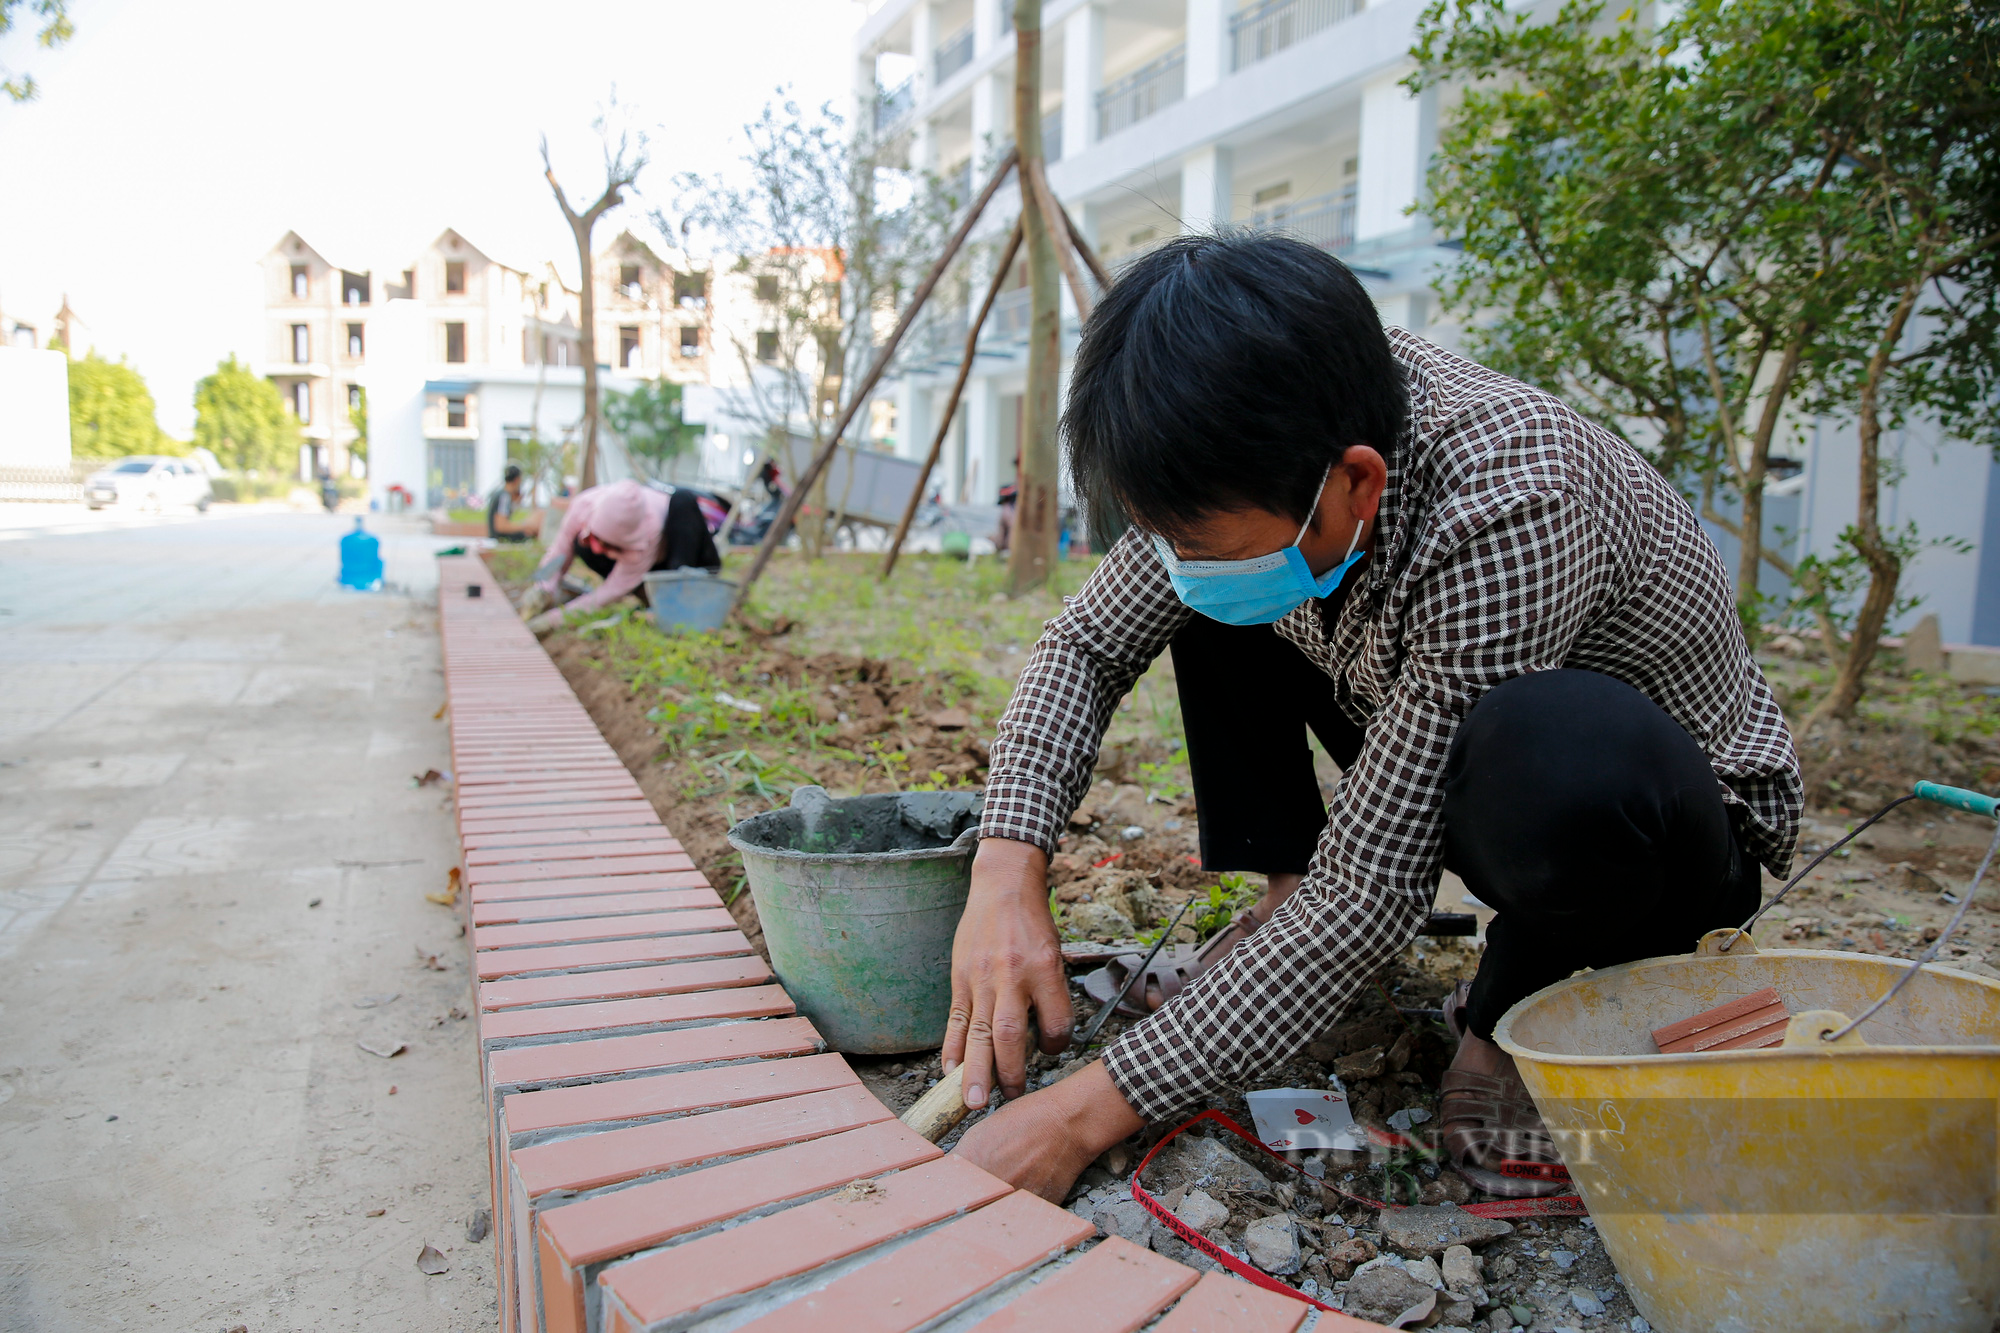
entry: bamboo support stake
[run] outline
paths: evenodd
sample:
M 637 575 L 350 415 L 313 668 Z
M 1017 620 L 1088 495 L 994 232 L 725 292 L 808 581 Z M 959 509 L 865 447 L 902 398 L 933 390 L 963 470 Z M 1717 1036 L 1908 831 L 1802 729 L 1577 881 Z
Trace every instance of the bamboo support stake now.
M 945 406 L 940 424 L 886 554 L 879 578 L 885 581 L 890 577 L 931 475 L 937 463 L 974 363 L 978 338 L 1023 242 L 1024 222 L 1018 219 L 982 303 L 968 330 L 960 365 Z
M 1049 233 L 1056 259 L 1073 293 L 1080 320 L 1087 320 L 1094 303 L 1078 265 L 1073 241 L 1074 229 L 1066 212 L 1057 201 L 1047 182 L 1041 161 L 1037 159 L 1023 164 L 1022 174 L 1031 186 L 1034 198 Z
M 1071 216 L 1063 209 L 1063 219 L 1070 241 L 1098 283 L 1100 290 L 1108 290 L 1113 280 L 1110 273 Z
M 731 615 L 739 613 L 751 589 L 788 532 L 808 493 L 832 458 L 847 427 L 882 378 L 919 311 L 970 234 L 977 221 L 1017 161 L 1018 150 L 1009 149 L 918 288 L 870 368 L 844 408 L 833 431 L 794 484 L 743 579 L 730 608 Z

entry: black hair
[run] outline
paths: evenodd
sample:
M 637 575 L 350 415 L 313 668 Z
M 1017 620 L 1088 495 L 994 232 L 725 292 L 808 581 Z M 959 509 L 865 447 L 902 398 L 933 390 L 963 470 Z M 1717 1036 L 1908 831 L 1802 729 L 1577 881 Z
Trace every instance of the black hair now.
M 517 465 L 509 464 L 505 467 L 503 474 L 503 483 L 510 483 L 519 479 L 523 475 L 521 470 Z
M 1390 458 L 1408 421 L 1407 389 L 1372 301 L 1351 272 L 1329 253 L 1297 239 L 1237 232 L 1179 236 L 1130 264 L 1105 294 L 1082 331 L 1061 426 L 1074 485 L 1094 508 L 1112 501 L 1142 527 L 1174 539 L 1188 535 L 1216 513 L 1251 508 L 1282 514 L 1302 523 L 1313 513 L 1326 470 L 1354 443 L 1366 443 Z

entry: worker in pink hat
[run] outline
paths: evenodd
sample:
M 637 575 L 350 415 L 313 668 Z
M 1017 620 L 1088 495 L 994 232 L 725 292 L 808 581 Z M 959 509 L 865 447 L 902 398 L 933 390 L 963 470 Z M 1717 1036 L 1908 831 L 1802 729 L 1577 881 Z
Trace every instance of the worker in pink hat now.
M 536 584 L 524 609 L 532 615 L 529 625 L 541 634 L 560 625 L 564 611 L 594 609 L 633 593 L 645 600 L 643 578 L 650 571 L 694 567 L 720 571 L 721 559 L 711 535 L 723 509 L 712 517 L 704 496 L 686 487 L 667 492 L 629 479 L 585 490 L 573 499 L 561 526 L 535 574 Z M 573 560 L 579 560 L 603 580 L 595 589 L 553 609 L 541 610 L 561 598 L 561 577 Z

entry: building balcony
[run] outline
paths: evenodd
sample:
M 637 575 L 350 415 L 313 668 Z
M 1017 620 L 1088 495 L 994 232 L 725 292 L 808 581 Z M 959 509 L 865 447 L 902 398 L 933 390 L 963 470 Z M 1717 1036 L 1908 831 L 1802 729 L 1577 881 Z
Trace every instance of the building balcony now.
M 1097 93 L 1097 136 L 1100 141 L 1153 115 L 1163 108 L 1181 100 L 1184 95 L 1186 48 L 1183 44 L 1106 86 Z
M 268 379 L 322 379 L 331 377 L 331 367 L 325 362 L 302 362 L 282 361 L 267 363 L 254 367 L 257 374 Z
M 1253 231 L 1285 233 L 1331 251 L 1345 249 L 1353 244 L 1356 224 L 1357 189 L 1353 184 L 1340 190 L 1278 205 L 1252 214 L 1246 225 Z
M 1306 37 L 1351 18 L 1363 11 L 1366 0 L 1259 0 L 1238 11 L 1230 20 L 1231 69 L 1238 72 L 1287 48 Z
M 940 86 L 953 75 L 971 63 L 975 52 L 975 36 L 973 24 L 969 23 L 937 45 L 933 55 L 934 86 Z

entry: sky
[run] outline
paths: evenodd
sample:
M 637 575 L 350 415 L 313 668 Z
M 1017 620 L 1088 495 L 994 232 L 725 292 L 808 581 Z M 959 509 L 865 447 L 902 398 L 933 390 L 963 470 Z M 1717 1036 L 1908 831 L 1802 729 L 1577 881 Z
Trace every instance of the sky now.
M 675 173 L 727 171 L 741 150 L 741 129 L 783 83 L 807 106 L 831 99 L 845 112 L 851 91 L 851 38 L 867 11 L 857 0 L 573 0 L 559 5 L 510 0 L 70 0 L 77 37 L 54 52 L 34 49 L 18 28 L 0 43 L 0 66 L 35 74 L 41 96 L 24 106 L 0 101 L 0 311 L 47 334 L 65 293 L 105 356 L 125 356 L 148 380 L 163 428 L 184 439 L 192 432 L 194 383 L 229 352 L 253 359 L 263 317 L 257 263 L 287 230 L 296 230 L 334 265 L 395 271 L 448 225 L 495 259 L 525 269 L 551 258 L 573 276 L 574 245 L 541 176 L 538 140 L 546 132 L 559 176 L 574 202 L 602 189 L 601 153 L 590 123 L 612 93 L 653 140 L 641 200 L 600 222 L 599 244 L 624 225 L 642 226 L 647 204 L 671 205 Z

